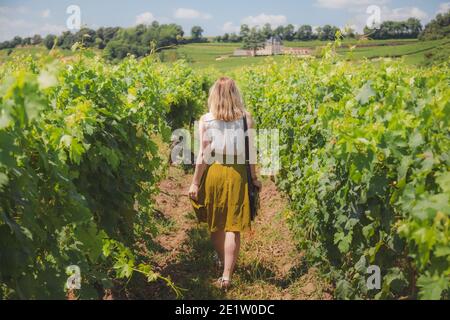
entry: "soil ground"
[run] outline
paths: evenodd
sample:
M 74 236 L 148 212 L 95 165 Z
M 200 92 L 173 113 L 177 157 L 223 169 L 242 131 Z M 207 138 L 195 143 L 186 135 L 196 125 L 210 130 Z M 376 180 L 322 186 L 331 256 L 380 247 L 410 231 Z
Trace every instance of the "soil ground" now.
M 274 183 L 269 179 L 263 180 L 263 190 L 261 194 L 261 210 L 249 233 L 243 234 L 241 252 L 233 280 L 233 287 L 225 293 L 215 287 L 213 282 L 221 276 L 221 272 L 216 265 L 213 250 L 206 227 L 197 223 L 187 194 L 192 178 L 192 174 L 186 174 L 181 168 L 169 167 L 168 178 L 159 184 L 160 192 L 156 198 L 158 217 L 162 226 L 162 232 L 153 242 L 152 253 L 147 256 L 157 272 L 173 281 L 182 291 L 182 299 L 255 299 L 259 300 L 272 299 L 279 300 L 332 299 L 331 287 L 318 277 L 315 269 L 308 267 L 303 257 L 303 253 L 296 248 L 285 219 L 289 212 L 287 201 L 277 189 Z M 147 284 L 144 279 L 134 280 L 126 294 L 129 299 L 177 299 L 175 293 L 162 281 Z

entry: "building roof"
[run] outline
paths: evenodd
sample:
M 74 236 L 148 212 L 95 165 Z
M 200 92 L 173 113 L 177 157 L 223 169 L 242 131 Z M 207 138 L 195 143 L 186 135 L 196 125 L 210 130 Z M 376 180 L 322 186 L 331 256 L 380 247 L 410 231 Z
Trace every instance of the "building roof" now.
M 282 44 L 282 42 L 281 38 L 277 35 L 273 36 L 266 41 L 266 42 L 271 43 L 278 44 Z

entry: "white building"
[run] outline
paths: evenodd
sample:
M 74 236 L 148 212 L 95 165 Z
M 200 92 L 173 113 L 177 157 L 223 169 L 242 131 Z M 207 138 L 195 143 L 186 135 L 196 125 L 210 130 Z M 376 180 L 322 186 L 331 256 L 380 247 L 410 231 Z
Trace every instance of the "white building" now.
M 310 48 L 298 48 L 284 47 L 281 40 L 279 36 L 275 36 L 270 38 L 271 39 L 266 40 L 264 47 L 257 50 L 256 52 L 256 56 L 268 56 L 285 54 L 285 55 L 308 56 L 313 54 L 314 50 Z M 235 49 L 233 56 L 253 56 L 254 54 L 253 50 L 239 49 Z
M 257 50 L 256 52 L 256 56 L 266 56 L 283 54 L 284 47 L 283 46 L 280 37 L 276 36 L 272 37 L 265 42 L 264 47 Z M 234 56 L 253 56 L 254 53 L 253 50 L 237 49 L 236 49 L 234 53 Z
M 283 45 L 280 37 L 276 36 L 274 37 L 269 38 L 271 39 L 266 40 L 265 45 L 263 49 L 258 50 L 257 55 L 278 55 L 283 53 Z

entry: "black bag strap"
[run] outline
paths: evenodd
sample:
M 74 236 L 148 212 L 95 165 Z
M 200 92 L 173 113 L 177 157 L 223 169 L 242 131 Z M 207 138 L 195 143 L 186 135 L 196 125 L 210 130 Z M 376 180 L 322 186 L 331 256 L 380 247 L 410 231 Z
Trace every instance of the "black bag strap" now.
M 246 165 L 249 165 L 249 143 L 248 128 L 247 119 L 245 115 L 244 114 L 243 120 L 244 128 L 245 146 L 245 161 Z

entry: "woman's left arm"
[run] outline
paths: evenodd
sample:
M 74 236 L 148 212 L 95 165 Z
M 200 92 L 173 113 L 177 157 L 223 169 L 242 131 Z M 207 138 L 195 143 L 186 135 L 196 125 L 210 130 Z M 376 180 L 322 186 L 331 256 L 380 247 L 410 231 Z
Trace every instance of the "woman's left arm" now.
M 253 183 L 257 188 L 261 190 L 262 186 L 261 182 L 258 179 L 256 171 L 256 164 L 254 163 L 250 163 L 250 167 L 251 175 L 253 182 Z M 249 147 L 250 155 L 254 155 L 255 157 L 250 156 L 250 159 L 256 159 L 255 137 L 254 134 L 249 134 Z M 248 112 L 246 113 L 248 129 L 254 129 L 257 127 L 256 126 L 252 117 L 250 113 Z

